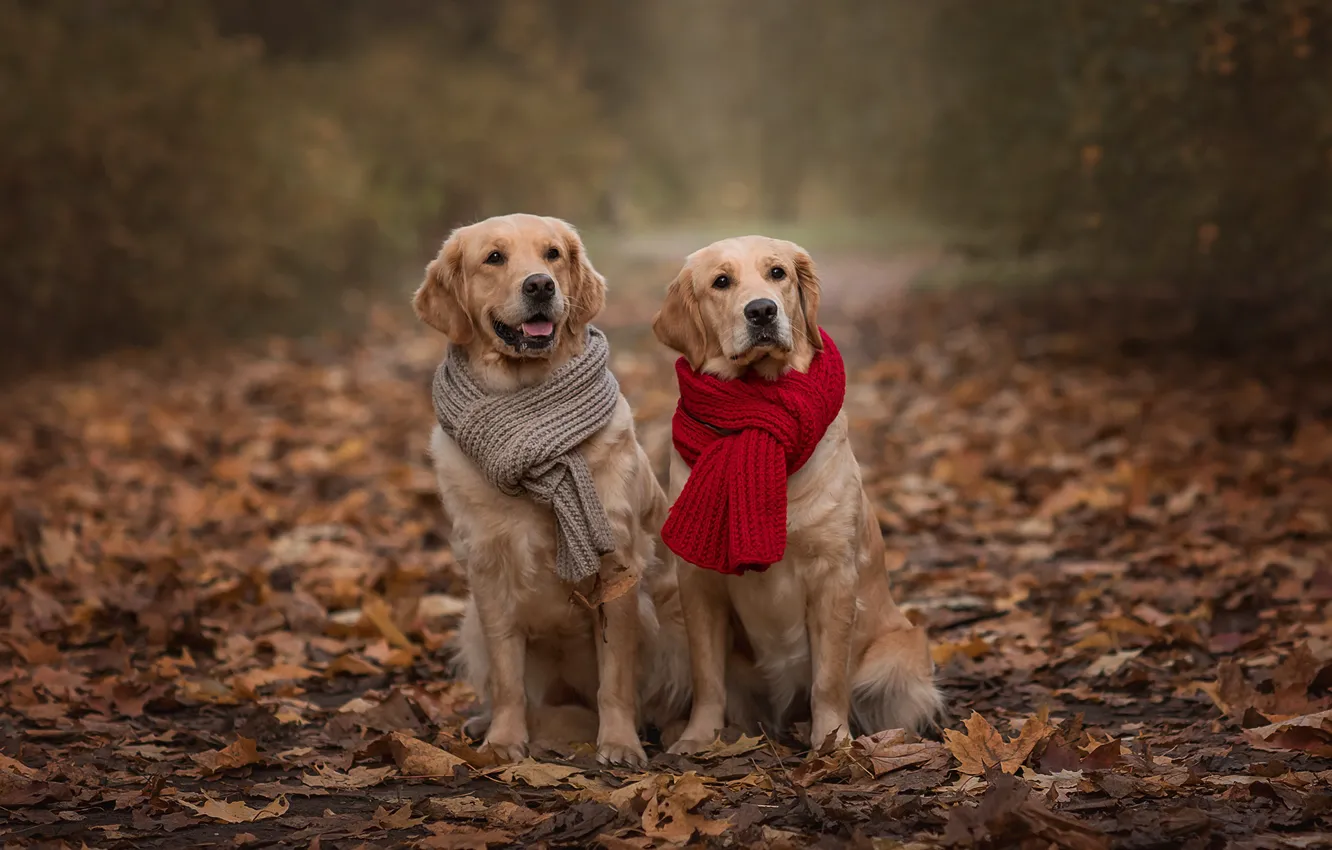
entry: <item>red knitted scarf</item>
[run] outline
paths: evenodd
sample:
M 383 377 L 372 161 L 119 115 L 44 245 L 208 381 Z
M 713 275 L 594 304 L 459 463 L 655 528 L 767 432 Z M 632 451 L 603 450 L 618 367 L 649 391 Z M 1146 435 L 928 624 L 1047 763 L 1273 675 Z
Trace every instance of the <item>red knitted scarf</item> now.
M 807 373 L 790 372 L 770 381 L 751 372 L 733 381 L 695 372 L 682 356 L 676 364 L 680 398 L 673 420 L 673 445 L 692 470 L 690 477 L 671 509 L 661 537 L 672 551 L 689 563 L 727 574 L 739 574 L 749 570 L 763 571 L 783 557 L 787 541 L 787 479 L 804 465 L 843 406 L 847 379 L 841 356 L 829 335 L 820 330 L 824 348 L 814 358 Z

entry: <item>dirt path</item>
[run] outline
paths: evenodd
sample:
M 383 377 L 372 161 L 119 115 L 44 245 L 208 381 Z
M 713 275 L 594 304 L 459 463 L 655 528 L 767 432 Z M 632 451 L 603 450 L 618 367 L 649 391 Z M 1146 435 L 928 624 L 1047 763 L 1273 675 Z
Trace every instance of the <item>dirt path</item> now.
M 163 356 L 105 360 L 76 380 L 38 381 L 6 391 L 0 438 L 0 829 L 6 847 L 541 847 L 574 846 L 857 847 L 1330 847 L 1332 758 L 1332 567 L 1332 389 L 1303 345 L 1301 359 L 1197 360 L 1181 345 L 1160 363 L 1120 355 L 1104 301 L 1045 308 L 975 293 L 908 293 L 905 286 L 929 258 L 883 261 L 842 255 L 824 261 L 825 315 L 852 367 L 847 406 L 902 601 L 929 629 L 953 716 L 939 739 L 915 742 L 890 734 L 811 758 L 793 740 L 742 739 L 692 762 L 659 753 L 645 774 L 599 769 L 584 748 L 506 769 L 486 763 L 460 736 L 474 696 L 448 677 L 445 652 L 466 586 L 442 536 L 424 450 L 431 415 L 425 390 L 441 345 L 399 314 L 384 314 L 364 336 L 341 343 L 275 343 L 194 362 Z M 615 368 L 640 417 L 644 441 L 663 451 L 671 406 L 670 359 L 641 329 L 666 259 L 612 277 Z M 1163 328 L 1173 308 L 1156 302 Z

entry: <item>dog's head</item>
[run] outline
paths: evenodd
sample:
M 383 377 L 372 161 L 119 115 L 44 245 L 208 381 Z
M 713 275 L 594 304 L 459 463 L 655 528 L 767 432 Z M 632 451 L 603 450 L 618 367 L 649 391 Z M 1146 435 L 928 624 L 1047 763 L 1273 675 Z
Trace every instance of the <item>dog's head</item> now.
M 427 269 L 425 279 L 414 296 L 414 310 L 422 320 L 471 353 L 509 361 L 556 360 L 582 344 L 585 328 L 605 305 L 605 280 L 591 265 L 575 228 L 560 219 L 522 214 L 492 218 L 454 230 Z
M 804 371 L 823 344 L 816 325 L 821 288 L 811 255 L 795 243 L 759 236 L 748 236 L 719 241 L 691 254 L 679 274 L 668 288 L 665 302 L 653 322 L 654 333 L 662 343 L 684 355 L 692 367 L 725 378 L 735 378 L 751 367 L 770 379 L 789 369 Z

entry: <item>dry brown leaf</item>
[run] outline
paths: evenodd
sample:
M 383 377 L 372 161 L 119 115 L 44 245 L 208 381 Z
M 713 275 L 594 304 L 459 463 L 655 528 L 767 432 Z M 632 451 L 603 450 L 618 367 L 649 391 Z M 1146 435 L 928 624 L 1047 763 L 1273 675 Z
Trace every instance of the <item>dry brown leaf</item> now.
M 374 823 L 381 828 L 390 830 L 411 828 L 424 822 L 425 818 L 421 817 L 412 817 L 412 804 L 408 801 L 395 811 L 383 806 L 378 807 L 373 816 Z
M 978 636 L 972 636 L 968 641 L 957 643 L 944 642 L 936 643 L 931 649 L 931 655 L 935 664 L 941 667 L 947 665 L 952 658 L 959 655 L 974 659 L 979 658 L 989 653 L 992 649 L 990 644 Z
M 1051 495 L 1039 506 L 1036 515 L 1042 518 L 1052 518 L 1060 514 L 1085 506 L 1097 511 L 1118 508 L 1125 504 L 1126 494 L 1115 492 L 1101 485 L 1087 485 L 1075 480 L 1071 480 Z
M 243 801 L 227 802 L 207 797 L 201 805 L 182 799 L 177 801 L 200 815 L 230 824 L 250 823 L 262 820 L 280 817 L 288 811 L 290 805 L 284 795 L 274 800 L 262 809 L 254 809 L 246 805 Z
M 947 752 L 941 743 L 929 741 L 908 741 L 904 730 L 892 729 L 855 739 L 852 744 L 853 754 L 859 759 L 867 759 L 870 763 L 872 772 L 875 777 L 888 772 L 915 765 L 928 765 L 942 767 L 947 764 Z
M 1244 736 L 1254 748 L 1270 751 L 1298 751 L 1321 757 L 1332 757 L 1332 710 L 1327 710 L 1292 718 L 1268 725 L 1245 730 Z
M 1109 676 L 1117 672 L 1127 663 L 1142 654 L 1142 649 L 1132 649 L 1108 653 L 1095 661 L 1084 671 L 1083 675 L 1089 677 Z
M 528 759 L 486 772 L 495 773 L 500 781 L 511 783 L 520 782 L 535 788 L 552 787 L 569 783 L 570 778 L 582 773 L 578 768 Z
M 1024 721 L 1018 737 L 1010 745 L 1009 763 L 1013 764 L 1013 769 L 1005 772 L 1013 773 L 1029 758 L 1035 747 L 1042 741 L 1054 733 L 1055 729 L 1050 723 L 1048 717 L 1048 708 L 1043 707 L 1038 713 Z
M 317 672 L 295 664 L 283 663 L 266 668 L 251 670 L 232 677 L 229 681 L 230 686 L 249 692 L 254 692 L 266 686 L 280 682 L 297 681 L 318 676 Z
M 623 570 L 605 582 L 600 575 L 596 576 L 596 581 L 590 593 L 585 598 L 581 592 L 575 590 L 572 594 L 573 598 L 585 607 L 594 611 L 601 606 L 625 595 L 637 586 L 639 579 L 637 575 L 627 570 Z
M 965 723 L 966 733 L 953 730 L 944 730 L 945 745 L 959 761 L 961 773 L 973 775 L 983 775 L 987 768 L 1002 765 L 1005 749 L 1002 737 L 980 714 L 974 711 Z
M 708 760 L 735 757 L 765 747 L 766 739 L 763 735 L 755 736 L 741 735 L 737 740 L 731 743 L 725 743 L 719 738 L 707 747 L 691 755 L 691 759 L 698 760 Z
M 1070 850 L 1106 850 L 1110 845 L 1104 834 L 1094 827 L 1069 815 L 1051 811 L 1040 796 L 1033 794 L 1030 786 L 1015 777 L 992 771 L 986 778 L 987 788 L 978 806 L 959 805 L 951 809 L 943 838 L 946 845 L 967 847 L 974 846 L 1015 847 L 1027 845 L 1026 839 L 1035 839 L 1034 846 L 1066 848 Z
M 407 776 L 424 777 L 452 777 L 455 768 L 466 764 L 463 760 L 439 748 L 400 732 L 396 732 L 388 734 L 388 742 L 394 759 L 402 773 Z
M 30 779 L 36 776 L 36 771 L 17 760 L 0 753 L 0 771 L 5 771 L 26 779 Z
M 471 795 L 430 798 L 420 805 L 421 812 L 430 818 L 484 820 L 494 825 L 518 828 L 528 828 L 550 817 L 509 801 L 488 802 Z
M 414 847 L 424 850 L 487 850 L 490 846 L 512 843 L 513 833 L 495 830 L 484 830 L 469 826 L 444 823 L 432 823 L 427 826 L 433 834 L 416 843 Z
M 191 759 L 203 769 L 205 776 L 212 776 L 227 770 L 239 768 L 258 763 L 262 761 L 258 753 L 256 741 L 240 735 L 237 740 L 221 750 L 209 751 L 192 755 Z
M 1237 720 L 1242 719 L 1250 709 L 1256 710 L 1268 719 L 1277 722 L 1319 712 L 1327 702 L 1310 699 L 1308 695 L 1309 688 L 1319 673 L 1321 665 L 1305 644 L 1295 649 L 1272 674 L 1273 693 L 1260 693 L 1246 678 L 1241 665 L 1229 660 L 1220 663 L 1216 682 L 1195 682 L 1195 687 L 1207 695 L 1224 714 Z
M 393 620 L 392 610 L 388 603 L 378 596 L 367 594 L 362 603 L 362 616 L 373 625 L 376 630 L 395 648 L 411 652 L 415 652 L 415 646 L 409 638 L 402 632 Z
M 381 668 L 355 653 L 344 653 L 333 660 L 324 671 L 325 675 L 331 677 L 339 674 L 356 676 L 363 675 L 374 675 L 382 672 Z
M 644 833 L 648 837 L 673 844 L 686 844 L 696 834 L 704 836 L 717 836 L 730 827 L 729 821 L 710 820 L 691 811 L 713 795 L 696 773 L 689 772 L 671 782 L 669 790 L 663 788 L 654 793 L 648 801 L 642 815 L 641 822 Z
M 644 803 L 658 790 L 669 785 L 669 777 L 662 774 L 651 774 L 631 783 L 626 783 L 618 788 L 612 790 L 599 799 L 624 812 L 638 811 L 640 804 Z
M 987 768 L 998 767 L 1005 773 L 1014 774 L 1030 755 L 1035 746 L 1053 731 L 1045 711 L 1027 720 L 1017 738 L 1007 741 L 980 715 L 974 711 L 965 723 L 966 733 L 953 730 L 944 730 L 946 745 L 960 763 L 960 772 L 971 775 L 984 775 Z
M 381 783 L 394 774 L 394 769 L 390 767 L 376 768 L 357 766 L 344 773 L 326 765 L 320 765 L 316 770 L 316 774 L 303 774 L 301 778 L 302 783 L 311 787 L 333 789 L 356 789 L 370 787 Z

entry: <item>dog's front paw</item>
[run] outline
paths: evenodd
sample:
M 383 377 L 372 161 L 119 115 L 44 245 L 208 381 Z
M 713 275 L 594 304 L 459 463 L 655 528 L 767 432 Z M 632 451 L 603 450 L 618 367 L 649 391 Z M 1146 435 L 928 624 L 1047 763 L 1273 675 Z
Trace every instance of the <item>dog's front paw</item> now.
M 488 737 L 481 747 L 479 751 L 492 753 L 502 762 L 516 762 L 525 759 L 528 753 L 527 742 L 519 740 L 513 741 L 501 741 Z
M 597 759 L 602 764 L 606 764 L 633 767 L 641 767 L 647 762 L 647 756 L 640 742 L 635 738 L 631 740 L 621 741 L 604 741 L 599 743 Z
M 668 753 L 678 755 L 691 755 L 705 750 L 715 742 L 716 738 L 710 739 L 688 737 L 687 735 L 682 737 L 669 747 Z
M 846 723 L 832 722 L 814 726 L 811 730 L 810 747 L 817 752 L 823 752 L 830 751 L 850 741 L 850 735 Z

